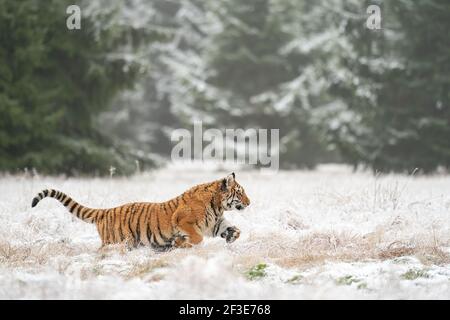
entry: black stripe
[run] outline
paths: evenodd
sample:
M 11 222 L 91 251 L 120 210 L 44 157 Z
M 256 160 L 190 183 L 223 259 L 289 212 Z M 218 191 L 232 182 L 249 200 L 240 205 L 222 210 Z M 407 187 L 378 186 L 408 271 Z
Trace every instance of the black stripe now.
M 154 233 L 152 233 L 151 236 L 151 238 L 150 242 L 152 246 L 157 245 L 156 237 Z
M 216 234 L 217 230 L 217 226 L 219 223 L 219 221 L 217 221 L 217 222 L 214 226 L 213 232 L 213 236 L 215 237 L 217 233 Z
M 235 190 L 233 189 L 231 193 L 231 199 L 233 200 L 235 198 L 235 194 L 236 194 Z
M 43 192 L 43 193 L 45 196 L 46 197 L 47 197 L 49 192 L 48 193 L 48 189 L 45 189 Z
M 85 208 L 83 206 L 82 209 L 81 207 L 79 211 L 80 217 L 83 221 L 84 220 L 84 216 L 86 212 Z
M 121 213 L 123 209 L 123 208 L 124 207 L 120 208 L 118 213 L 117 216 L 117 217 L 119 221 L 119 237 L 120 237 L 119 241 L 122 241 L 124 239 L 122 229 L 122 225 L 123 215 Z
M 91 217 L 91 216 L 93 209 L 89 209 L 85 212 L 85 216 L 84 219 L 90 219 Z
M 110 213 L 111 209 L 107 209 L 105 213 L 105 222 L 106 227 L 105 230 L 105 234 L 107 234 L 110 241 L 111 242 L 115 241 L 114 240 L 114 236 L 113 234 L 111 238 L 111 232 L 109 231 L 113 230 L 113 225 L 112 227 L 111 221 L 112 221 Z
M 116 209 L 112 208 L 109 215 L 110 217 L 110 229 L 112 237 L 113 244 L 114 243 L 117 241 L 115 232 L 115 228 L 114 228 L 116 220 L 115 222 L 116 215 L 115 217 L 115 210 Z
M 108 212 L 109 230 L 111 235 L 111 239 L 114 244 L 115 241 L 114 222 L 114 211 L 111 209 L 109 209 Z
M 171 213 L 172 212 L 175 210 L 172 206 L 173 204 L 172 205 L 173 200 L 170 200 L 168 203 Z
M 131 232 L 136 243 L 137 244 L 138 244 L 137 235 L 134 229 L 131 228 L 132 222 L 133 222 L 136 215 L 136 211 L 135 208 L 136 204 L 133 204 L 131 208 L 130 218 L 129 221 L 128 225 Z
M 169 240 L 161 231 L 159 224 L 158 224 L 157 228 L 159 233 L 160 233 L 160 235 L 162 239 L 165 243 L 169 242 Z
M 233 195 L 229 195 L 231 196 L 227 197 L 227 204 L 231 204 L 231 203 L 233 199 Z
M 214 229 L 213 235 L 216 236 L 220 229 L 220 225 L 222 224 L 223 220 L 224 219 L 220 219 L 215 226 Z
M 54 197 L 56 193 L 56 192 L 53 188 L 50 194 L 50 197 Z
M 72 213 L 73 213 L 75 207 L 76 208 L 79 204 L 77 202 L 73 202 L 75 203 L 70 207 L 69 211 Z
M 92 222 L 97 223 L 100 219 L 100 211 L 97 209 L 92 209 L 91 218 L 92 218 Z
M 141 242 L 140 239 L 140 218 L 142 214 L 142 212 L 143 211 L 139 210 L 141 212 L 138 212 L 138 217 L 136 225 L 136 240 L 138 244 Z
M 133 204 L 130 209 L 130 212 L 128 216 L 127 222 L 127 226 L 129 231 L 132 236 L 134 241 L 136 240 L 135 237 L 135 235 L 132 229 L 131 228 L 131 223 L 133 219 L 134 211 L 134 207 L 135 205 Z
M 94 219 L 94 214 L 96 211 L 96 209 L 90 209 L 88 212 L 87 220 L 88 219 Z
M 65 206 L 66 206 L 71 202 L 71 198 L 69 196 L 63 204 Z
M 210 226 L 209 225 L 208 219 L 209 217 L 209 212 L 210 211 L 206 210 L 206 217 L 205 215 L 206 227 Z M 212 207 L 213 212 L 215 212 L 214 206 L 214 202 L 212 198 L 210 202 L 211 209 Z
M 150 226 L 151 225 L 147 226 L 147 233 L 148 243 L 149 241 L 151 245 L 154 241 L 154 239 L 152 240 L 153 235 L 152 232 L 152 228 L 151 230 Z M 150 214 L 149 215 L 150 217 Z
M 217 212 L 216 207 L 213 207 L 213 210 L 214 214 L 216 220 L 219 214 Z
M 132 215 L 131 217 L 132 207 L 127 207 L 124 214 L 124 228 L 126 227 L 128 230 L 129 234 L 131 234 L 132 239 L 128 239 L 130 240 L 133 240 L 133 244 L 134 242 L 135 244 L 134 237 L 133 233 L 130 227 L 130 222 Z M 130 214 L 127 214 L 128 213 Z
M 126 219 L 127 213 L 128 208 L 121 207 L 123 208 L 119 210 L 119 220 L 120 224 L 119 227 L 120 235 L 121 239 L 126 240 L 126 237 L 124 237 L 122 228 L 123 230 L 125 222 L 125 217 Z M 124 209 L 125 211 L 125 213 L 123 215 L 122 213 Z
M 148 228 L 149 230 L 148 220 L 150 216 L 149 211 L 145 211 L 144 209 L 145 218 L 144 219 L 144 227 L 145 233 L 142 234 L 142 239 L 145 239 L 146 236 L 148 241 L 151 244 L 150 239 L 148 239 Z M 145 206 L 144 207 L 145 209 Z
M 94 222 L 96 223 L 99 216 L 100 216 L 98 212 L 98 209 L 92 209 L 89 215 L 89 219 L 90 219 Z
M 159 221 L 157 212 L 155 212 L 156 218 L 156 228 L 157 234 L 158 232 L 161 239 L 163 238 L 161 234 L 161 231 L 159 225 Z M 158 240 L 158 237 L 155 236 L 155 237 L 156 242 L 159 246 L 160 244 Z
M 209 216 L 208 211 L 208 210 L 206 210 L 205 220 L 205 224 L 208 229 L 209 224 L 208 221 Z
M 83 208 L 80 204 L 79 206 L 75 208 L 76 213 L 75 213 L 78 218 L 81 218 L 80 215 L 82 211 Z
M 108 211 L 106 211 L 103 215 L 103 236 L 108 243 L 109 241 L 108 233 L 105 231 L 108 231 L 108 214 L 107 216 Z
M 123 236 L 123 232 L 126 225 L 127 212 L 128 212 L 129 207 L 122 207 L 119 214 L 121 216 L 120 219 L 120 229 Z M 126 240 L 126 237 L 124 237 L 124 240 Z
M 106 242 L 109 242 L 109 238 L 106 231 L 107 231 L 108 223 L 107 217 L 106 214 L 107 212 L 104 213 L 103 222 L 104 222 L 102 230 L 103 236 L 104 237 Z
M 125 240 L 123 234 L 122 229 L 122 225 L 120 216 L 118 217 L 119 221 L 119 240 L 118 238 L 119 242 L 120 242 L 124 240 Z

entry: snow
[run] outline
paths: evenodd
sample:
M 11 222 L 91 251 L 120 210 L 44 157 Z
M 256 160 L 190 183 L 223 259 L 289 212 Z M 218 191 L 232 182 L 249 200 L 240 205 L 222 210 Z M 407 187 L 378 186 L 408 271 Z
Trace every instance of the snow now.
M 323 166 L 314 171 L 284 171 L 268 176 L 256 171 L 234 168 L 238 180 L 244 187 L 252 202 L 251 206 L 242 212 L 227 212 L 226 217 L 241 229 L 241 238 L 229 245 L 219 238 L 209 239 L 191 249 L 179 249 L 159 254 L 146 247 L 129 251 L 119 245 L 101 249 L 96 227 L 73 218 L 55 199 L 45 199 L 35 208 L 30 208 L 31 199 L 43 188 L 51 187 L 64 191 L 83 204 L 94 207 L 110 207 L 133 201 L 161 201 L 177 195 L 193 185 L 223 177 L 229 172 L 224 166 L 219 166 L 183 163 L 128 178 L 73 178 L 33 176 L 29 174 L 0 176 L 0 299 L 179 299 L 347 299 L 450 299 L 450 179 L 447 175 L 421 176 L 386 175 L 376 177 L 366 172 L 352 172 L 349 168 L 336 165 Z M 247 274 L 260 263 L 266 265 L 261 276 L 251 279 Z

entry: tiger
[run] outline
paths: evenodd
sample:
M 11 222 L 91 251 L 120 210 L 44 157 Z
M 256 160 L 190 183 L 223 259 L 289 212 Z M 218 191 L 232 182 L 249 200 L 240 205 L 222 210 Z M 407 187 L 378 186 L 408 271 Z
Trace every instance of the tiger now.
M 83 206 L 61 191 L 50 189 L 46 189 L 37 194 L 32 201 L 32 209 L 45 197 L 50 197 L 59 201 L 75 216 L 85 222 L 95 223 L 103 246 L 123 243 L 130 248 L 142 246 L 149 246 L 157 250 L 167 251 L 173 248 L 189 248 L 202 242 L 204 236 L 224 238 L 230 244 L 240 237 L 240 230 L 224 218 L 224 212 L 236 209 L 243 210 L 250 205 L 250 201 L 244 189 L 236 180 L 234 172 L 224 178 L 215 181 L 194 186 L 180 195 L 165 202 L 135 202 L 108 209 L 94 209 Z

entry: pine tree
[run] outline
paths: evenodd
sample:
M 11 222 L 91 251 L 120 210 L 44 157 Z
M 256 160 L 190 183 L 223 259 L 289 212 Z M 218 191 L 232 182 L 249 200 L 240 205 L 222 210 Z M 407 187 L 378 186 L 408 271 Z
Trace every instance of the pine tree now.
M 140 65 L 134 61 L 129 61 L 128 56 L 120 53 L 136 45 L 136 31 L 113 21 L 114 11 L 103 14 L 94 10 L 88 11 L 89 2 L 79 2 L 82 12 L 81 30 L 67 30 L 66 25 L 66 8 L 72 2 L 59 0 L 39 1 L 32 0 L 16 1 L 0 0 L 0 75 L 0 170 L 16 170 L 26 168 L 35 168 L 42 173 L 90 173 L 107 174 L 110 166 L 115 166 L 120 174 L 130 172 L 134 166 L 133 158 L 124 150 L 114 145 L 112 140 L 100 134 L 95 121 L 96 115 L 108 108 L 116 93 L 132 86 L 140 71 Z
M 327 154 L 323 144 L 320 129 L 312 123 L 311 111 L 300 94 L 295 94 L 291 99 L 283 100 L 286 88 L 299 77 L 299 73 L 305 69 L 311 57 L 294 50 L 282 52 L 298 35 L 293 35 L 289 27 L 293 25 L 298 26 L 298 14 L 291 9 L 298 9 L 298 2 L 286 0 L 271 1 L 267 0 L 242 1 L 228 0 L 217 2 L 203 2 L 201 8 L 209 14 L 204 18 L 197 17 L 195 23 L 204 37 L 195 47 L 199 63 L 192 64 L 184 63 L 183 75 L 184 85 L 189 87 L 192 94 L 183 102 L 188 118 L 207 121 L 206 126 L 240 128 L 270 128 L 280 129 L 281 154 L 282 164 L 285 168 L 302 166 L 313 167 L 320 158 Z M 306 2 L 300 2 L 306 7 Z
M 331 130 L 335 141 L 346 160 L 355 164 L 362 163 L 378 171 L 406 171 L 411 172 L 417 168 L 429 173 L 439 166 L 448 167 L 450 163 L 450 72 L 450 45 L 446 31 L 450 29 L 450 4 L 446 1 L 429 0 L 423 1 L 381 2 L 383 21 L 382 29 L 373 31 L 363 27 L 365 19 L 354 20 L 346 26 L 346 36 L 354 52 L 353 56 L 340 54 L 340 63 L 345 66 L 352 79 L 336 79 L 332 89 L 333 93 L 344 100 L 347 106 L 344 112 L 352 112 L 353 116 L 345 123 Z M 350 8 L 362 12 L 365 6 Z
M 137 153 L 158 162 L 162 161 L 161 156 L 167 156 L 170 152 L 172 147 L 169 132 L 179 123 L 178 118 L 173 111 L 173 106 L 170 99 L 176 89 L 172 86 L 174 77 L 163 60 L 172 55 L 174 49 L 173 45 L 177 40 L 177 33 L 180 29 L 176 16 L 180 9 L 181 5 L 172 1 L 162 0 L 158 1 L 136 1 L 124 3 L 121 12 L 127 12 L 129 20 L 125 20 L 124 24 L 133 24 L 136 16 L 142 20 L 138 28 L 149 34 L 156 33 L 159 37 L 157 42 L 151 40 L 144 44 L 133 54 L 143 61 L 147 61 L 145 72 L 136 86 L 129 90 L 124 91 L 113 103 L 112 108 L 101 114 L 100 122 L 103 131 L 126 145 Z

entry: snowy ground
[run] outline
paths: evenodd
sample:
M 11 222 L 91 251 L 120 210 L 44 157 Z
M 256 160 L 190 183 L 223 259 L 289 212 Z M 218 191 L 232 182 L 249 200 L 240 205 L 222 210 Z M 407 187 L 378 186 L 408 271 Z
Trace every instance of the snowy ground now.
M 0 299 L 30 298 L 45 299 L 212 299 L 216 298 L 259 299 L 331 299 L 335 298 L 406 299 L 426 298 L 450 299 L 450 176 L 414 177 L 391 175 L 376 178 L 369 173 L 352 173 L 346 168 L 331 166 L 313 172 L 281 172 L 272 176 L 263 175 L 256 171 L 237 171 L 237 179 L 244 187 L 252 202 L 251 206 L 242 212 L 229 212 L 225 215 L 241 229 L 241 238 L 229 245 L 221 239 L 208 239 L 192 249 L 179 249 L 166 253 L 155 253 L 149 247 L 128 251 L 120 246 L 99 250 L 100 242 L 95 227 L 75 219 L 54 199 L 46 199 L 33 209 L 29 208 L 32 198 L 43 188 L 52 187 L 64 191 L 83 204 L 95 207 L 109 207 L 132 201 L 159 201 L 175 196 L 190 186 L 225 176 L 227 172 L 211 170 L 190 170 L 174 167 L 129 178 L 73 179 L 21 176 L 0 176 Z

